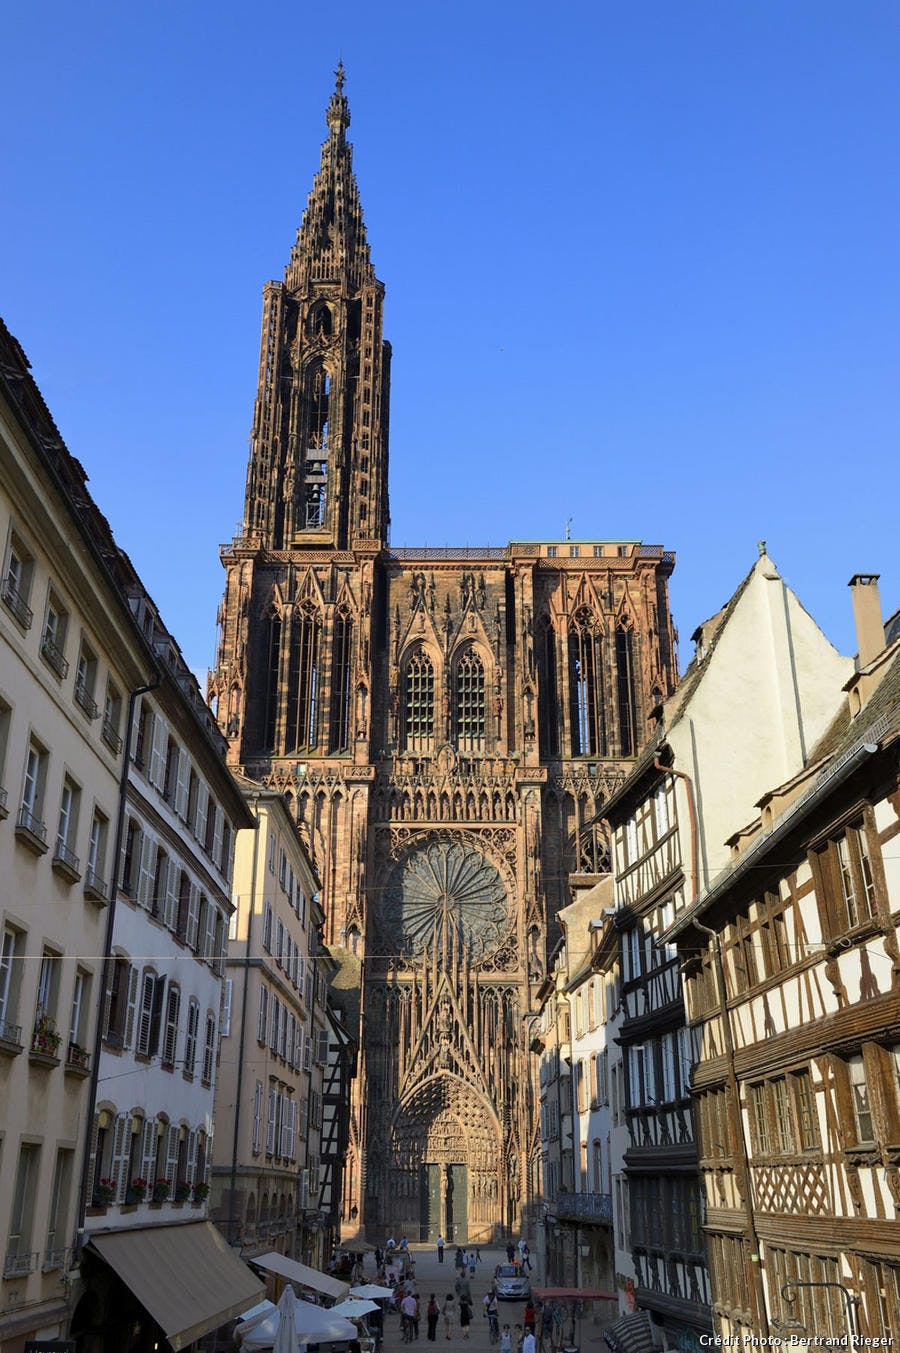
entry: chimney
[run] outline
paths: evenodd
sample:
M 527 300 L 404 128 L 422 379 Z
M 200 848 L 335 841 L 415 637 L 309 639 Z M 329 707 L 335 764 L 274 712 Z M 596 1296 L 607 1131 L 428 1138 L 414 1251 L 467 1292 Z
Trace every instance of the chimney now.
M 878 585 L 879 574 L 854 574 L 848 585 L 851 589 L 858 650 L 858 668 L 863 669 L 883 651 L 885 645 L 884 632 Z

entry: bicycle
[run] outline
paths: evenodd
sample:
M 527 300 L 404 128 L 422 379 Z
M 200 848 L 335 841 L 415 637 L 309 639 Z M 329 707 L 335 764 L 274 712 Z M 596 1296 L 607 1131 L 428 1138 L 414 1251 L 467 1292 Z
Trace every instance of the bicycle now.
M 500 1339 L 499 1317 L 496 1312 L 487 1312 L 489 1324 L 489 1340 L 491 1345 L 498 1343 Z

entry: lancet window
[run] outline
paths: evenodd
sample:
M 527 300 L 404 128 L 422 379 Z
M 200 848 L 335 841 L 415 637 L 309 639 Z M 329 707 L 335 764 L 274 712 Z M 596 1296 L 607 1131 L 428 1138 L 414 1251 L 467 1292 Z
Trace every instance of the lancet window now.
M 607 756 L 606 716 L 603 683 L 603 642 L 597 618 L 586 606 L 575 614 L 569 633 L 568 648 L 570 717 L 572 756 Z
M 470 647 L 464 650 L 456 665 L 456 728 L 458 750 L 477 752 L 483 750 L 485 731 L 485 676 L 483 664 L 477 652 Z
M 557 660 L 556 635 L 548 617 L 539 631 L 538 659 L 541 682 L 539 705 L 539 735 L 541 755 L 549 757 L 559 755 L 558 723 Z
M 280 614 L 275 613 L 270 617 L 268 631 L 268 644 L 264 735 L 266 748 L 274 750 L 276 740 L 282 626 Z
M 330 751 L 340 751 L 349 745 L 350 727 L 353 620 L 349 611 L 343 610 L 335 615 L 332 654 L 330 729 L 329 746 Z
M 318 744 L 318 729 L 321 673 L 320 662 L 321 617 L 313 607 L 304 607 L 294 613 L 291 628 L 286 720 L 286 750 L 312 749 Z
M 617 628 L 615 637 L 616 657 L 617 701 L 622 756 L 636 755 L 638 739 L 635 672 L 635 636 L 633 628 L 624 625 Z
M 307 426 L 304 433 L 304 449 L 303 528 L 308 529 L 324 526 L 326 518 L 329 445 L 329 422 L 330 376 L 321 364 L 311 369 L 306 378 L 306 394 Z
M 403 691 L 405 720 L 404 738 L 405 748 L 414 751 L 427 751 L 432 748 L 434 737 L 434 669 L 426 651 L 419 646 L 412 652 L 405 666 Z

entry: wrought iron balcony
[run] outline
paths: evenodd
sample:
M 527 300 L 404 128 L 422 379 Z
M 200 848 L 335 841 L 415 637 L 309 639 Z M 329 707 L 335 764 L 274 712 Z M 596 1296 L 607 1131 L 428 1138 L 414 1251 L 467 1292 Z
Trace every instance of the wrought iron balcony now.
M 104 716 L 101 732 L 102 739 L 117 756 L 122 749 L 123 741 L 115 726 L 108 716 Z
M 561 1192 L 556 1195 L 554 1211 L 558 1220 L 568 1220 L 590 1224 L 613 1225 L 612 1194 L 599 1193 Z
M 32 1272 L 37 1265 L 38 1254 L 34 1253 L 23 1253 L 13 1252 L 7 1254 L 4 1262 L 3 1277 L 21 1276 Z
M 4 580 L 0 589 L 0 596 L 21 627 L 26 630 L 30 628 L 33 620 L 33 613 L 26 603 L 25 599 L 8 575 Z
M 78 856 L 71 850 L 62 837 L 58 837 L 56 844 L 52 862 L 53 869 L 73 881 L 77 881 L 80 876 L 80 861 Z
M 69 664 L 60 648 L 49 633 L 44 633 L 41 644 L 41 654 L 47 664 L 60 679 L 65 679 L 69 670 Z
M 45 824 L 24 802 L 19 811 L 16 821 L 16 833 L 20 840 L 30 847 L 37 853 L 44 853 L 47 849 L 47 829 Z
M 91 719 L 97 718 L 99 714 L 99 707 L 90 692 L 84 684 L 77 682 L 74 689 L 74 697 L 75 701 L 86 715 Z
M 94 867 L 89 866 L 86 871 L 84 886 L 85 896 L 104 903 L 109 900 L 106 882 Z
M 21 1037 L 22 1031 L 21 1026 L 15 1024 L 4 1019 L 0 1018 L 0 1042 L 13 1045 L 18 1045 L 21 1049 Z

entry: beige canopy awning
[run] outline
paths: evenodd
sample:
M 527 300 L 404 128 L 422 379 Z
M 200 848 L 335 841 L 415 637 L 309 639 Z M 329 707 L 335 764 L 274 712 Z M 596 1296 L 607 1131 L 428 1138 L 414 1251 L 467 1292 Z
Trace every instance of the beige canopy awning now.
M 151 1227 L 92 1235 L 90 1245 L 117 1274 L 162 1329 L 174 1351 L 180 1350 L 207 1332 L 223 1324 L 260 1300 L 265 1293 L 260 1281 L 236 1255 L 219 1231 L 207 1221 L 182 1225 Z
M 275 1252 L 270 1252 L 259 1256 L 255 1256 L 248 1262 L 313 1290 L 340 1300 L 349 1294 L 349 1284 L 338 1280 L 317 1270 L 304 1265 Z

